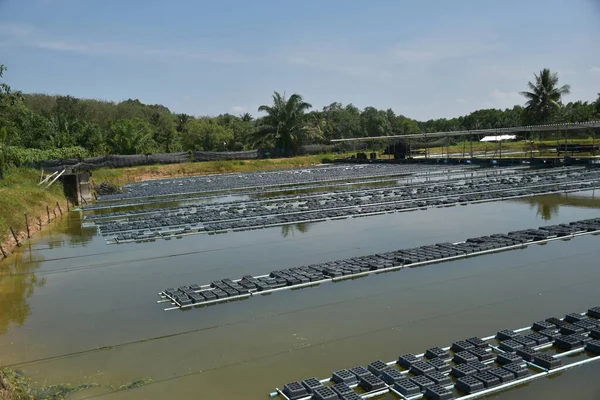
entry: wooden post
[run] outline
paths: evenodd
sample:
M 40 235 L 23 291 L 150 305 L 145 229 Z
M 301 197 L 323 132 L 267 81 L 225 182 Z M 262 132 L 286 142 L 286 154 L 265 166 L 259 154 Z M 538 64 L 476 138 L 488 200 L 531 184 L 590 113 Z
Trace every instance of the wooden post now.
M 54 208 L 53 211 L 54 216 L 55 220 L 57 219 L 56 208 Z
M 46 207 L 47 211 L 48 225 L 51 221 L 49 209 L 49 206 L 47 205 Z
M 6 258 L 8 257 L 8 256 L 2 247 L 1 245 L 0 247 L 0 251 L 5 259 Z
M 69 198 L 67 196 L 66 200 L 67 210 L 69 213 L 70 209 L 69 202 Z
M 40 217 L 38 217 L 39 228 L 40 230 L 43 228 L 43 224 L 42 221 Z
M 17 244 L 17 246 L 19 246 L 20 248 L 21 245 L 15 232 L 13 228 L 11 227 L 10 226 L 10 230 Z
M 28 215 L 26 211 L 24 214 L 25 218 L 27 234 L 27 238 L 30 238 L 30 231 L 28 221 Z
M 58 201 L 56 204 L 58 208 L 61 215 L 62 217 L 63 213 L 59 203 Z

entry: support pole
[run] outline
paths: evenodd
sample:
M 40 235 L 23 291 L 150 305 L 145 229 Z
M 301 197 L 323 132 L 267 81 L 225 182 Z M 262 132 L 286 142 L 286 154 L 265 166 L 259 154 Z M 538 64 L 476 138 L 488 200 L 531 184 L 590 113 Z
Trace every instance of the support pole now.
M 10 230 L 16 242 L 18 247 L 22 246 L 21 245 L 21 243 L 20 243 L 16 234 L 13 228 L 11 227 L 10 226 Z
M 0 244 L 0 251 L 5 259 L 6 258 L 8 257 L 8 256 L 6 252 L 4 250 Z
M 56 208 L 54 208 L 53 211 L 54 216 L 55 220 L 57 219 Z
M 49 209 L 49 206 L 47 205 L 46 207 L 47 211 L 48 225 L 51 221 Z
M 57 203 L 56 203 L 56 204 L 59 210 L 61 217 L 63 214 L 62 210 L 58 201 Z
M 28 220 L 28 215 L 26 211 L 24 214 L 25 218 L 27 234 L 27 238 L 28 238 L 32 237 L 30 236 L 30 232 Z
M 70 211 L 69 200 L 68 196 L 66 199 L 67 209 L 68 213 Z

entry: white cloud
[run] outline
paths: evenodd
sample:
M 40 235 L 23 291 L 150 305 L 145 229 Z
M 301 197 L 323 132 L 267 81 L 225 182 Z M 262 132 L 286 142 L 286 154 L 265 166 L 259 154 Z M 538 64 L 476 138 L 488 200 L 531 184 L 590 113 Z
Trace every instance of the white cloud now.
M 596 73 L 600 73 L 600 67 L 594 67 L 590 68 L 589 72 Z
M 236 52 L 225 50 L 206 50 L 195 48 L 168 48 L 152 47 L 138 44 L 117 42 L 79 41 L 56 37 L 29 26 L 0 23 L 0 33 L 9 36 L 12 40 L 7 44 L 13 46 L 29 47 L 52 51 L 67 52 L 90 55 L 113 55 L 143 57 L 175 57 L 196 59 L 218 63 L 238 63 L 248 61 L 248 57 Z M 0 45 L 6 46 L 7 42 Z
M 245 107 L 241 106 L 234 106 L 230 109 L 233 114 L 243 114 L 247 112 L 247 110 Z

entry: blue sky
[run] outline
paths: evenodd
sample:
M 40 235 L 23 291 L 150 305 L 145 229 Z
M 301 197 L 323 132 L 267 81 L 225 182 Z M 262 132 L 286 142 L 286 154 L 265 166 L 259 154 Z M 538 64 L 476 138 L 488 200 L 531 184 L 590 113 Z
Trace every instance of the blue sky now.
M 524 103 L 518 92 L 525 89 L 534 72 L 546 67 L 558 72 L 562 83 L 570 83 L 573 92 L 566 100 L 595 100 L 600 89 L 600 0 L 306 0 L 300 1 L 270 0 L 171 0 L 0 0 L 0 63 L 7 65 L 6 81 L 17 90 L 119 101 L 135 97 L 146 103 L 162 103 L 175 112 L 203 115 L 250 112 L 255 115 L 258 106 L 269 102 L 273 91 L 302 94 L 316 109 L 335 101 L 360 107 L 374 106 L 419 119 L 459 116 L 481 108 L 502 108 Z

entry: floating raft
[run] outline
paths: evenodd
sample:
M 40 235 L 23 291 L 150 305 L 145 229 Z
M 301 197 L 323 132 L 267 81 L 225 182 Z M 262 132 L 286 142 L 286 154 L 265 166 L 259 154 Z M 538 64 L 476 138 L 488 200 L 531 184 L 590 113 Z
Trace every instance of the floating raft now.
M 181 237 L 190 235 L 259 229 L 298 223 L 327 221 L 326 220 L 352 218 L 398 212 L 404 212 L 433 207 L 447 207 L 529 197 L 548 194 L 574 192 L 594 189 L 600 187 L 600 173 L 592 179 L 583 181 L 568 179 L 561 183 L 549 183 L 541 185 L 516 185 L 507 189 L 497 189 L 488 187 L 461 193 L 424 194 L 416 198 L 403 198 L 375 200 L 367 203 L 352 204 L 352 201 L 340 202 L 333 205 L 321 204 L 303 209 L 263 210 L 259 212 L 251 211 L 243 215 L 229 215 L 213 210 L 200 212 L 150 216 L 144 219 L 102 224 L 98 228 L 101 235 L 113 237 L 106 240 L 108 244 L 113 244 L 150 241 L 163 238 Z
M 157 302 L 171 304 L 165 311 L 190 308 L 248 298 L 252 296 L 267 294 L 282 290 L 295 289 L 364 276 L 375 273 L 394 271 L 402 268 L 418 266 L 517 249 L 522 249 L 531 244 L 542 244 L 557 240 L 568 240 L 575 237 L 592 234 L 600 234 L 600 218 L 596 218 L 555 225 L 500 234 L 472 238 L 456 243 L 441 243 L 396 251 L 294 268 L 273 271 L 269 274 L 256 276 L 247 275 L 237 280 L 224 279 L 201 285 L 192 283 L 176 288 L 168 288 L 158 293 L 161 299 Z
M 288 383 L 270 393 L 271 397 L 281 396 L 284 400 L 334 400 L 367 399 L 391 393 L 401 399 L 410 400 L 422 398 L 440 400 L 459 398 L 464 400 L 483 397 L 537 379 L 553 375 L 565 370 L 600 360 L 600 307 L 593 307 L 583 314 L 571 313 L 561 319 L 551 318 L 536 322 L 532 326 L 514 330 L 501 330 L 496 335 L 483 338 L 475 337 L 457 341 L 450 346 L 442 348 L 433 347 L 420 354 L 405 354 L 390 362 L 374 361 L 366 367 L 358 366 L 333 372 L 329 378 L 319 379 L 313 377 L 301 381 Z

